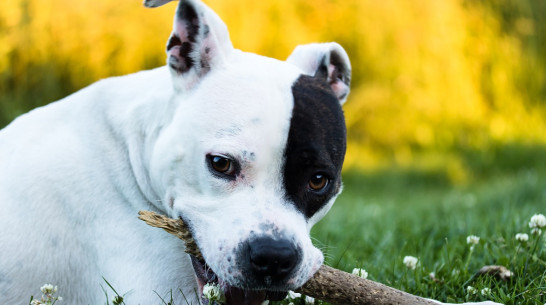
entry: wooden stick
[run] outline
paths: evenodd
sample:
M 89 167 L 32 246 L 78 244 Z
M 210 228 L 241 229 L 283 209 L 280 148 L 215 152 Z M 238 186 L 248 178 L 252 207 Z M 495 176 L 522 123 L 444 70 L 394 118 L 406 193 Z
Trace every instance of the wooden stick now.
M 428 305 L 437 304 L 439 303 L 409 294 L 370 280 L 360 278 L 360 277 L 323 265 L 313 276 L 310 280 L 296 291 L 314 298 L 328 302 L 332 304 L 345 305 L 384 305 L 388 304 L 409 305 Z M 183 240 L 186 245 L 186 252 L 202 260 L 204 260 L 186 224 L 180 219 L 173 219 L 148 211 L 139 211 L 139 218 L 144 221 L 149 225 L 156 227 L 161 228 Z

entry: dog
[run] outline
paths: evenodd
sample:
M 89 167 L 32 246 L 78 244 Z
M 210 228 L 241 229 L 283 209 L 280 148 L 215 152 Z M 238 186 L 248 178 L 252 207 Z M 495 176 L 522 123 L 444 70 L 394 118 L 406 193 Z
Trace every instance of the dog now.
M 265 300 L 278 300 L 307 281 L 323 263 L 323 254 L 312 245 L 309 233 L 312 226 L 326 214 L 342 189 L 341 172 L 346 146 L 346 131 L 342 107 L 350 91 L 351 67 L 346 51 L 337 42 L 298 46 L 285 62 L 233 49 L 226 26 L 214 12 L 197 0 L 183 0 L 178 4 L 172 33 L 167 43 L 167 66 L 124 76 L 102 80 L 63 99 L 20 116 L 0 132 L 0 304 L 23 304 L 44 282 L 57 284 L 64 304 L 101 304 L 105 303 L 106 282 L 124 295 L 125 304 L 156 304 L 170 292 L 175 304 L 193 304 L 206 303 L 201 296 L 205 283 L 215 282 L 224 290 L 227 304 L 260 304 Z M 183 220 L 188 224 L 207 264 L 184 253 L 184 244 L 174 237 L 148 226 L 136 218 L 138 210 L 150 210 Z M 165 4 L 169 0 L 148 0 L 144 5 L 153 7 Z

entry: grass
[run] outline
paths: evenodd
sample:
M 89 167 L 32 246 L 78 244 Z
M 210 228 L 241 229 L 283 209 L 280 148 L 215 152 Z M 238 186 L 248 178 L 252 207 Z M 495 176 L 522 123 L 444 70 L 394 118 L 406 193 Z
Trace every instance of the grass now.
M 544 148 L 509 145 L 494 153 L 499 159 L 486 165 L 474 154 L 466 154 L 466 164 L 473 177 L 469 183 L 452 185 L 443 170 L 432 171 L 392 168 L 366 173 L 347 172 L 344 176 L 344 191 L 326 218 L 315 227 L 312 234 L 325 253 L 327 264 L 349 272 L 355 267 L 364 268 L 369 274 L 368 278 L 411 293 L 447 302 L 457 302 L 490 300 L 505 304 L 544 304 L 546 300 L 546 249 L 544 234 L 540 236 L 531 235 L 528 224 L 531 216 L 537 213 L 546 214 L 546 169 L 543 158 L 546 154 Z M 484 265 L 503 265 L 514 273 L 512 279 L 505 282 L 490 276 L 473 276 Z M 403 257 L 409 255 L 419 258 L 419 266 L 414 270 L 409 270 L 403 263 Z M 470 235 L 480 236 L 480 242 L 471 250 L 465 239 Z M 516 233 L 529 233 L 529 240 L 526 244 L 515 240 Z M 473 286 L 479 290 L 476 295 L 467 293 L 466 286 Z M 479 292 L 483 288 L 491 288 L 491 295 L 482 296 Z M 434 279 L 429 276 L 433 271 Z

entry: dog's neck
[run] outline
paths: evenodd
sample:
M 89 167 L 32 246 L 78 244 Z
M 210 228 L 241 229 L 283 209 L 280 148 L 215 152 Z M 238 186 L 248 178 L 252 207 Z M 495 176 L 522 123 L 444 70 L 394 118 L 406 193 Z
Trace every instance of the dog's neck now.
M 118 149 L 123 150 L 124 160 L 118 160 L 122 163 L 126 163 L 131 172 L 119 172 L 123 177 L 113 178 L 118 181 L 125 181 L 127 174 L 132 175 L 140 193 L 147 203 L 159 211 L 164 211 L 163 196 L 153 189 L 149 173 L 151 155 L 158 137 L 164 127 L 170 123 L 177 108 L 177 104 L 170 74 L 166 67 L 137 73 L 130 76 L 133 80 L 118 79 L 124 83 L 115 87 L 117 93 L 103 92 L 108 96 L 124 96 L 124 100 L 113 98 L 105 105 L 108 109 L 105 113 L 113 135 L 117 140 Z M 137 209 L 145 208 L 142 203 L 130 202 Z M 142 86 L 134 86 L 137 81 Z

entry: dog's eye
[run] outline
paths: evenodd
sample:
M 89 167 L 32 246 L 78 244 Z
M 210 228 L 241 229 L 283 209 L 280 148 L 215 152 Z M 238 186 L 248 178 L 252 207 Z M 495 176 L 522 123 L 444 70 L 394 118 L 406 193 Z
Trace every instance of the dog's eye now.
M 232 166 L 231 163 L 232 163 L 230 159 L 224 157 L 218 156 L 212 156 L 211 158 L 211 162 L 212 168 L 216 171 L 221 173 L 225 173 L 229 171 Z
M 308 183 L 309 188 L 314 191 L 320 191 L 324 189 L 325 189 L 328 184 L 329 181 L 327 177 L 323 174 L 317 173 L 319 174 L 314 174 L 311 178 Z
M 223 156 L 218 156 L 211 155 L 209 158 L 210 165 L 213 170 L 219 173 L 231 176 L 235 174 L 235 169 L 234 162 L 228 158 L 227 158 Z

